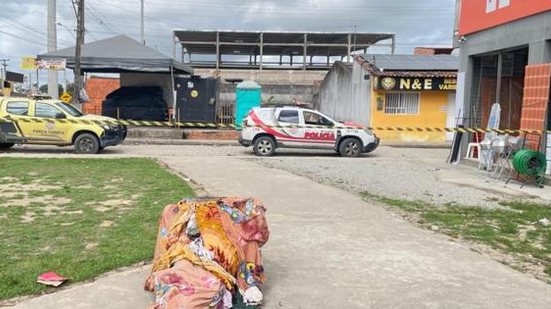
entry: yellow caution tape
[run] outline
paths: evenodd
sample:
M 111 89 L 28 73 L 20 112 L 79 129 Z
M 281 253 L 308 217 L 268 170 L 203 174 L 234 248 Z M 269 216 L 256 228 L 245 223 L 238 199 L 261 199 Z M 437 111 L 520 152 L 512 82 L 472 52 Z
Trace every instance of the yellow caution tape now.
M 4 118 L 0 118 L 0 123 L 5 122 L 15 122 L 38 123 L 53 122 L 79 124 L 115 125 L 138 126 L 163 127 L 203 128 L 216 129 L 220 128 L 229 129 L 235 129 L 239 127 L 233 124 L 197 122 L 183 122 L 132 120 L 114 120 L 78 119 L 50 119 L 31 117 L 19 117 L 16 119 L 9 117 Z M 445 132 L 482 133 L 495 132 L 501 134 L 532 133 L 546 133 L 551 134 L 551 130 L 545 130 L 541 131 L 535 130 L 503 129 L 465 128 L 426 127 L 371 127 L 351 126 L 337 125 L 329 128 L 334 129 L 369 130 L 374 131 L 416 132 L 422 132 L 445 133 Z M 288 125 L 249 125 L 245 127 L 288 129 L 299 129 L 303 128 L 318 129 L 327 129 L 330 127 L 318 125 L 296 125 L 290 124 Z

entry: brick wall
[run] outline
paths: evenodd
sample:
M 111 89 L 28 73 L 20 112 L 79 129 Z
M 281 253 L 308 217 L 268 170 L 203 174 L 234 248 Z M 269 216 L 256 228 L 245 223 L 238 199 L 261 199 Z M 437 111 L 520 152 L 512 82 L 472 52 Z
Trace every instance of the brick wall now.
M 108 94 L 119 88 L 120 88 L 120 82 L 118 78 L 113 78 L 91 77 L 86 81 L 85 88 L 90 100 L 81 106 L 84 113 L 91 114 L 102 115 L 102 104 Z
M 193 140 L 238 140 L 238 132 L 234 130 L 185 130 L 183 136 L 184 134 L 184 139 Z
M 521 122 L 520 129 L 535 130 L 541 131 L 545 129 L 547 110 L 550 92 L 551 72 L 551 64 L 540 64 L 538 65 L 530 65 L 526 67 L 524 93 L 521 117 Z M 529 136 L 529 142 L 527 146 L 533 149 L 537 148 L 537 136 Z
M 434 55 L 447 54 L 451 54 L 453 50 L 452 48 L 444 48 L 424 47 L 416 47 L 414 50 L 414 55 Z
M 435 54 L 435 50 L 432 48 L 428 48 L 416 47 L 414 50 L 414 55 L 433 55 Z

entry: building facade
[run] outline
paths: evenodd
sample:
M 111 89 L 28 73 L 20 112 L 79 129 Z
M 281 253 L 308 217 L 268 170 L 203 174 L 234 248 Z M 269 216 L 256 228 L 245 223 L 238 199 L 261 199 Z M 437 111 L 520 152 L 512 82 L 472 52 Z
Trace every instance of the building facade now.
M 372 46 L 385 47 L 392 53 L 395 48 L 395 34 L 389 33 L 333 32 L 248 31 L 215 30 L 209 31 L 180 29 L 173 31 L 174 45 L 174 57 L 180 56 L 182 61 L 194 68 L 197 75 L 220 79 L 218 109 L 218 122 L 227 123 L 234 118 L 236 95 L 236 86 L 240 81 L 253 80 L 262 87 L 262 103 L 269 104 L 291 105 L 296 104 L 311 106 L 318 101 L 318 92 L 321 82 L 335 61 L 352 61 L 351 53 L 364 51 Z
M 353 64 L 349 65 L 336 63 L 323 82 L 320 91 L 320 102 L 318 107 L 321 111 L 338 120 L 356 122 L 375 128 L 375 133 L 385 141 L 413 143 L 445 143 L 454 137 L 450 134 L 426 130 L 417 130 L 417 128 L 442 128 L 454 125 L 456 117 L 455 94 L 457 83 L 456 77 L 458 58 L 450 55 L 366 55 L 356 56 Z M 389 128 L 404 128 L 404 130 L 377 129 L 378 127 Z
M 524 129 L 541 131 L 542 135 L 526 136 L 530 147 L 547 153 L 547 158 L 551 157 L 550 136 L 546 136 L 542 131 L 550 129 L 548 106 L 551 71 L 551 2 L 538 0 L 513 1 L 509 0 L 459 0 L 455 43 L 460 49 L 460 58 L 458 100 L 464 112 L 462 116 L 464 124 L 471 127 L 486 127 L 492 103 L 499 103 L 502 111 L 500 129 Z M 470 135 L 468 141 L 475 141 L 482 137 Z

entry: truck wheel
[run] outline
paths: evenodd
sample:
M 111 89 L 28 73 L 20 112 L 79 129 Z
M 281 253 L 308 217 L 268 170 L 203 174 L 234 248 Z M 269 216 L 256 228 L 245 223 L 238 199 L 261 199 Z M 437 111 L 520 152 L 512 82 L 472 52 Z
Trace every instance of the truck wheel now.
M 12 143 L 0 143 L 0 150 L 6 150 L 14 146 L 16 144 Z
M 276 146 L 275 140 L 271 137 L 267 136 L 262 136 L 255 141 L 253 149 L 255 154 L 258 156 L 271 156 L 274 154 Z
M 83 133 L 76 138 L 74 142 L 75 152 L 81 154 L 95 154 L 99 152 L 100 148 L 99 140 L 98 139 L 95 135 L 87 133 Z
M 362 145 L 361 141 L 355 138 L 346 138 L 346 139 L 342 141 L 339 147 L 339 152 L 341 156 L 346 157 L 357 157 L 361 155 L 362 151 Z

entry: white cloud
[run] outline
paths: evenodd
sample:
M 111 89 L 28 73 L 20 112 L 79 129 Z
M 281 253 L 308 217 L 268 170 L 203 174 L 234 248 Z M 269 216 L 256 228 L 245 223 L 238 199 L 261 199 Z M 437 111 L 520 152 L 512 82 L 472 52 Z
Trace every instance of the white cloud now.
M 351 31 L 355 29 L 362 32 L 397 32 L 397 52 L 409 53 L 417 43 L 421 45 L 451 43 L 451 38 L 454 16 L 455 0 L 426 0 L 422 1 L 400 0 L 258 0 L 145 0 L 146 16 L 146 41 L 148 45 L 155 48 L 168 55 L 172 53 L 171 31 L 176 28 L 201 29 L 272 30 L 301 31 Z M 27 55 L 34 55 L 46 51 L 46 0 L 2 0 L 2 8 L 0 17 L 0 57 L 10 57 L 10 69 L 18 71 L 19 57 Z M 140 0 L 86 0 L 88 13 L 86 17 L 87 41 L 110 37 L 120 32 L 139 40 L 140 8 Z M 74 39 L 70 32 L 76 28 L 74 12 L 69 0 L 57 0 L 58 12 L 58 21 L 67 27 L 58 27 L 58 47 L 66 47 L 73 44 Z

